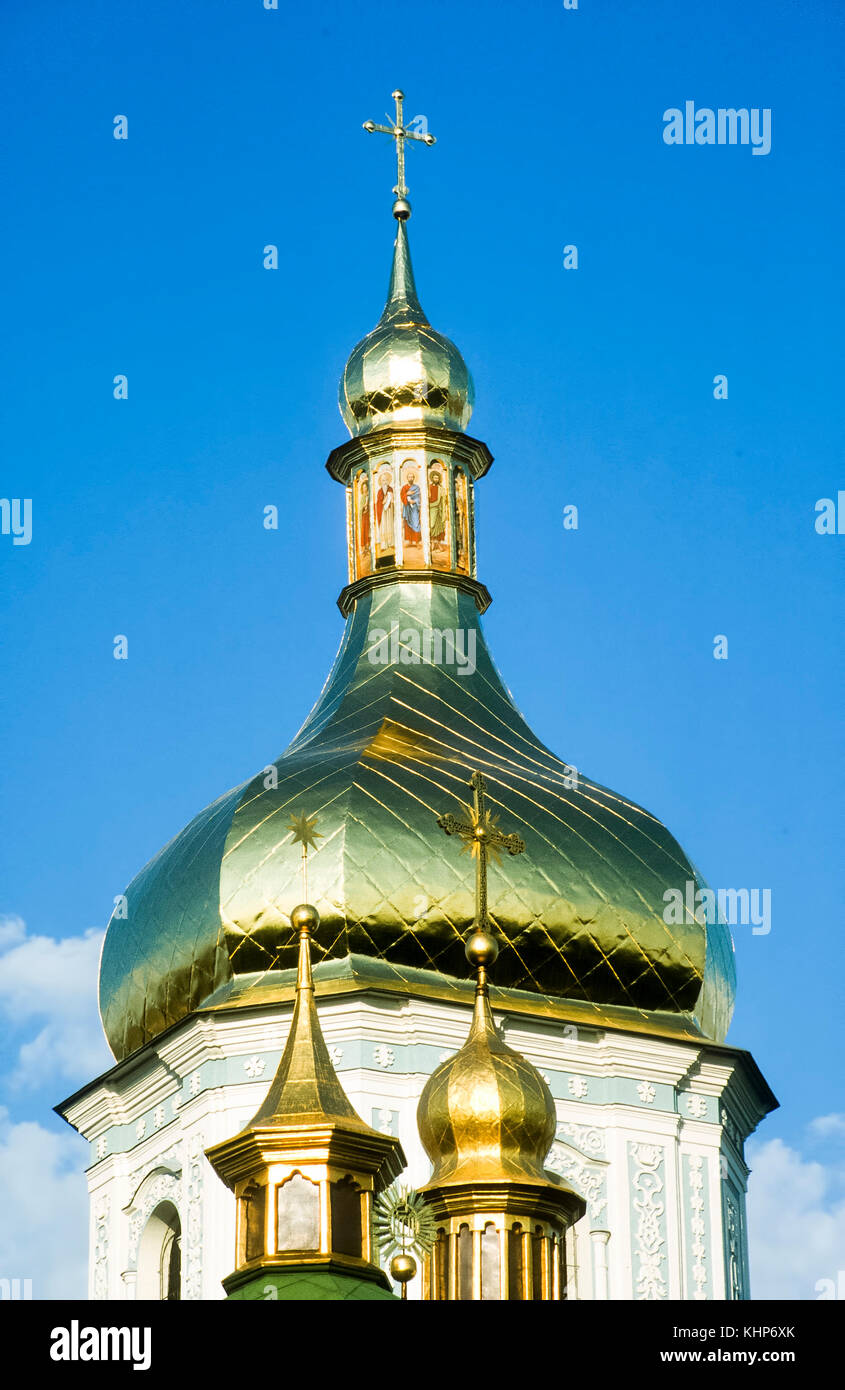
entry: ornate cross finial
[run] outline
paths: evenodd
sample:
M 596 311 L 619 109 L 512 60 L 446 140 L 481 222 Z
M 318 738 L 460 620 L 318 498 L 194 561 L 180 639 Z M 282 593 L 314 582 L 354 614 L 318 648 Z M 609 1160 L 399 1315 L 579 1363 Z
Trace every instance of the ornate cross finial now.
M 505 849 L 511 856 L 525 852 L 525 843 L 518 834 L 504 834 L 497 826 L 497 817 L 487 810 L 485 798 L 486 784 L 481 772 L 474 771 L 470 780 L 473 796 L 472 806 L 461 803 L 466 820 L 462 821 L 448 813 L 438 817 L 438 824 L 448 835 L 457 834 L 463 841 L 463 852 L 470 850 L 476 861 L 476 906 L 474 932 L 489 932 L 489 921 L 487 907 L 487 879 L 488 857 L 491 853 L 498 860 L 500 850 Z
M 423 142 L 430 146 L 437 142 L 435 137 L 427 132 L 422 133 L 412 130 L 404 124 L 403 108 L 404 93 L 398 89 L 392 93 L 396 108 L 394 125 L 383 125 L 368 121 L 363 124 L 363 128 L 369 133 L 386 133 L 394 138 L 396 146 L 397 168 L 397 183 L 393 190 L 397 197 L 393 207 L 393 214 L 399 220 L 405 220 L 410 216 L 411 208 L 407 198 L 408 191 L 405 181 L 405 140 L 409 139 Z

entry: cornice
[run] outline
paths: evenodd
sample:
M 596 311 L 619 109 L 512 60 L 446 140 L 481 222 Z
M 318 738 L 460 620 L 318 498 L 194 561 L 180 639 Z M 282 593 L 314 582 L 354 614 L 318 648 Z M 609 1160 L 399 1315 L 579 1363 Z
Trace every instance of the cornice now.
M 405 568 L 392 567 L 365 576 L 344 587 L 336 601 L 343 617 L 347 618 L 358 600 L 369 591 L 398 583 L 436 583 L 458 589 L 469 594 L 475 602 L 479 612 L 483 614 L 492 603 L 492 596 L 484 584 L 469 576 L 450 571 L 430 568 L 410 570 Z
M 492 464 L 493 456 L 485 443 L 468 435 L 437 426 L 409 424 L 405 426 L 392 425 L 350 440 L 331 451 L 326 462 L 327 471 L 336 480 L 346 485 L 354 468 L 384 455 L 385 451 L 425 448 L 438 453 L 447 453 L 450 457 L 465 465 L 474 479 L 484 476 Z

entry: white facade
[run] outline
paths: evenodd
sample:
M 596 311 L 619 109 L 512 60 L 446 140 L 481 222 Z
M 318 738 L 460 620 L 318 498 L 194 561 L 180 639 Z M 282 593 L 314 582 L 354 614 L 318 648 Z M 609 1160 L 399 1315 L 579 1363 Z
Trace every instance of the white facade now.
M 555 1098 L 559 1128 L 546 1166 L 563 1175 L 588 1203 L 587 1213 L 569 1237 L 569 1299 L 718 1299 L 749 1297 L 745 1218 L 747 1176 L 741 1144 L 774 1102 L 749 1055 L 721 1045 L 527 1018 L 493 1009 L 506 1041 L 541 1070 Z M 91 1246 L 89 1296 L 96 1299 L 161 1298 L 160 1265 L 168 1245 L 167 1214 L 178 1213 L 182 1247 L 181 1298 L 222 1299 L 221 1279 L 234 1268 L 234 1198 L 205 1159 L 204 1149 L 236 1133 L 258 1110 L 282 1053 L 292 1005 L 196 1013 L 63 1104 L 60 1112 L 90 1141 Z M 467 1040 L 471 1006 L 373 993 L 317 998 L 322 1030 L 340 1078 L 359 1115 L 376 1128 L 399 1136 L 409 1163 L 401 1182 L 421 1187 L 431 1172 L 416 1129 L 417 1102 L 429 1073 Z

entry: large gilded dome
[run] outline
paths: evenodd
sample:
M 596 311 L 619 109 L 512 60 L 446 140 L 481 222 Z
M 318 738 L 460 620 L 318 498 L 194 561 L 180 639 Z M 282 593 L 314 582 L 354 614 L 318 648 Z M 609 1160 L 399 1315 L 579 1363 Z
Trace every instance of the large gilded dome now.
M 664 922 L 664 892 L 702 882 L 678 843 L 656 817 L 580 773 L 573 787 L 570 769 L 533 734 L 512 702 L 487 650 L 474 600 L 456 587 L 421 581 L 378 587 L 358 600 L 324 691 L 298 736 L 273 765 L 210 805 L 155 857 L 127 888 L 128 916 L 110 923 L 101 962 L 100 1003 L 106 1034 L 121 1057 L 190 1012 L 217 988 L 237 976 L 296 966 L 296 940 L 287 916 L 302 896 L 298 847 L 291 843 L 290 815 L 303 809 L 318 817 L 322 837 L 309 857 L 309 893 L 321 915 L 314 960 L 358 955 L 464 978 L 464 936 L 474 917 L 473 866 L 436 824 L 440 813 L 458 810 L 474 768 L 484 772 L 490 808 L 526 842 L 526 852 L 490 868 L 490 911 L 501 938 L 496 984 L 560 997 L 688 1014 L 710 1038 L 723 1039 L 734 1004 L 734 966 L 729 928 L 690 921 L 681 927 Z M 464 629 L 476 634 L 476 670 L 463 676 L 447 665 L 370 662 L 369 629 L 377 623 L 381 629 Z
M 405 223 L 398 222 L 395 250 L 387 303 L 377 326 L 356 345 L 349 357 L 341 379 L 339 397 L 340 412 L 352 436 L 365 435 L 391 422 L 437 424 L 456 430 L 464 430 L 470 419 L 475 396 L 471 375 L 457 346 L 430 325 L 418 299 L 411 265 Z

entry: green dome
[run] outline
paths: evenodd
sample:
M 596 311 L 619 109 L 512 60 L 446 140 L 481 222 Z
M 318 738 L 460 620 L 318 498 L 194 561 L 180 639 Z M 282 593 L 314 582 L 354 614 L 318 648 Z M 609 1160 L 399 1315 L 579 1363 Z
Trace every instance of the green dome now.
M 302 1268 L 276 1273 L 261 1272 L 257 1277 L 228 1294 L 228 1299 L 237 1301 L 399 1301 L 396 1296 L 376 1281 L 344 1273 Z

